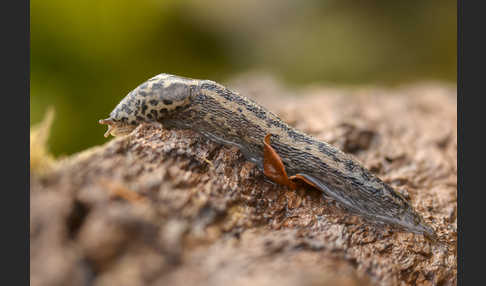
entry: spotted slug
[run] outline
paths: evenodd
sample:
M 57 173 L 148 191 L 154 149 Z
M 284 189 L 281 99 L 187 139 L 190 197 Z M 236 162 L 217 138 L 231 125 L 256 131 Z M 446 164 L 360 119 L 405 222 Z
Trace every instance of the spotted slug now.
M 295 181 L 300 181 L 316 188 L 339 203 L 348 210 L 376 223 L 393 225 L 405 230 L 435 238 L 435 232 L 411 206 L 403 196 L 370 172 L 355 159 L 329 144 L 290 127 L 275 115 L 252 100 L 213 81 L 192 79 L 168 74 L 160 74 L 143 83 L 130 92 L 115 108 L 107 119 L 100 120 L 99 123 L 109 125 L 104 137 L 128 134 L 141 122 L 157 122 L 166 128 L 191 129 L 218 143 L 238 147 L 247 160 L 251 161 L 269 177 L 277 183 L 295 187 Z

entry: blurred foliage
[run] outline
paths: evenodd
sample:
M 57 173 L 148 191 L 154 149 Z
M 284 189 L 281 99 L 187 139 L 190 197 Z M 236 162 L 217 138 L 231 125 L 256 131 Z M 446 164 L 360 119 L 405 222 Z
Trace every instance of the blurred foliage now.
M 46 114 L 42 120 L 42 121 L 32 126 L 30 132 L 30 169 L 32 173 L 42 174 L 48 171 L 51 167 L 54 160 L 52 156 L 49 152 L 47 144 L 49 137 L 50 131 L 54 118 L 55 113 L 53 108 L 49 107 Z
M 65 1 L 57 0 L 31 0 L 31 124 L 41 120 L 48 106 L 54 106 L 57 113 L 49 143 L 53 154 L 69 154 L 106 141 L 102 135 L 106 129 L 96 123 L 98 119 L 105 118 L 122 97 L 139 84 L 152 76 L 162 72 L 223 82 L 237 73 L 254 70 L 267 71 L 292 84 L 316 82 L 343 84 L 376 83 L 391 84 L 422 80 L 441 80 L 454 82 L 456 78 L 456 1 L 393 1 L 241 0 L 237 1 L 215 0 L 148 0 L 128 1 L 106 0 Z

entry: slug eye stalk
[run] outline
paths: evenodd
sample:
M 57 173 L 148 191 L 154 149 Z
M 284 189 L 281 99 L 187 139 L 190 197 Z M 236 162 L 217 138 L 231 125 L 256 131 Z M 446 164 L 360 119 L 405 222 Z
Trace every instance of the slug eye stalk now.
M 108 125 L 108 129 L 107 130 L 104 134 L 105 139 L 106 138 L 110 135 L 114 128 L 114 121 L 112 119 L 108 118 L 109 119 L 102 119 L 98 121 L 100 123 L 98 124 Z
M 121 122 L 116 121 L 111 118 L 106 118 L 108 119 L 104 119 L 98 120 L 99 124 L 108 125 L 108 130 L 104 133 L 104 137 L 108 137 L 110 134 L 114 136 L 117 136 L 129 134 L 133 129 L 135 129 L 136 125 L 133 125 Z

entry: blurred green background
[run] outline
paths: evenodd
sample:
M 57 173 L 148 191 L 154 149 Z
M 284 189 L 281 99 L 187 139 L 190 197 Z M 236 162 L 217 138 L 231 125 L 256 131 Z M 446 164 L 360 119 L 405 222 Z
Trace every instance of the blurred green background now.
M 141 0 L 135 1 L 101 0 L 67 1 L 55 0 L 31 0 L 31 65 L 30 124 L 40 122 L 49 106 L 55 107 L 56 115 L 48 145 L 54 155 L 67 155 L 107 141 L 103 136 L 105 128 L 97 123 L 98 119 L 105 118 L 123 96 L 139 84 L 151 77 L 162 72 L 197 78 L 211 79 L 222 83 L 237 74 L 253 70 L 266 71 L 289 84 L 298 85 L 317 82 L 342 85 L 369 83 L 391 85 L 419 81 L 436 80 L 454 83 L 456 79 L 457 38 L 456 1 L 449 0 L 439 1 L 385 1 L 241 0 L 237 1 L 217 0 Z

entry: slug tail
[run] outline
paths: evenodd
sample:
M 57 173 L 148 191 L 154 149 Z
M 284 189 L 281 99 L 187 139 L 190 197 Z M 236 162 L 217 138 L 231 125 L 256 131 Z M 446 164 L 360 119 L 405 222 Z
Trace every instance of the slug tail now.
M 313 186 L 340 203 L 351 211 L 357 213 L 371 221 L 393 225 L 397 227 L 414 233 L 421 234 L 435 242 L 438 238 L 438 237 L 433 228 L 428 225 L 419 214 L 414 211 L 412 207 L 408 206 L 403 215 L 395 217 L 387 215 L 388 210 L 384 206 L 380 206 L 384 211 L 377 213 L 372 213 L 358 206 L 362 201 L 353 200 L 346 196 L 344 196 L 330 188 L 323 182 L 321 180 L 309 175 L 301 173 L 291 177 L 291 178 L 295 177 L 300 179 Z M 380 207 L 375 204 L 374 208 Z

